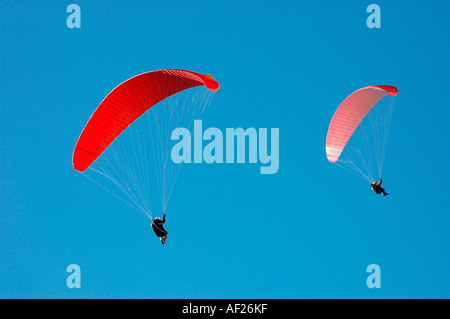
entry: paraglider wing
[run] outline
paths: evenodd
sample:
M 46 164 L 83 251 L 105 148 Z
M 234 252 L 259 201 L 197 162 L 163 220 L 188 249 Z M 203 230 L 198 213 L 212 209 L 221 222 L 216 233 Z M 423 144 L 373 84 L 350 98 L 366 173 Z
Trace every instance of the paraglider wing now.
M 388 94 L 392 96 L 397 95 L 398 91 L 396 87 L 388 85 L 378 85 L 376 86 L 370 86 L 362 88 L 354 92 L 345 99 L 339 106 L 333 116 L 329 126 L 326 141 L 326 151 L 327 157 L 330 162 L 335 163 L 339 158 L 345 146 L 358 126 L 364 118 L 370 111 L 382 98 Z
M 207 74 L 203 75 L 195 72 L 185 70 L 173 69 L 167 69 L 148 72 L 136 76 L 124 82 L 110 92 L 98 107 L 88 122 L 81 135 L 76 145 L 73 156 L 73 168 L 82 172 L 86 170 L 102 153 L 125 129 L 145 112 L 153 106 L 163 100 L 179 92 L 195 87 L 204 85 L 210 90 L 216 92 L 219 88 L 219 84 L 213 77 Z

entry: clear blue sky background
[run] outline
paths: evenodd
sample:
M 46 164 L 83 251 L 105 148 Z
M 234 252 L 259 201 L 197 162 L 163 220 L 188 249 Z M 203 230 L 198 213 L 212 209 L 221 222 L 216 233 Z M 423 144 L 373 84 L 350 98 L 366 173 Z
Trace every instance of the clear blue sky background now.
M 375 1 L 381 8 L 381 30 L 366 27 L 368 1 L 75 1 L 82 9 L 82 29 L 68 29 L 66 8 L 71 1 L 6 1 L 0 2 L 0 103 L 2 120 L 0 130 L 0 298 L 396 298 L 450 298 L 449 249 L 450 208 L 448 203 L 449 161 L 449 1 Z M 72 154 L 76 141 L 89 117 L 107 93 L 124 80 L 139 73 L 162 68 L 181 68 L 211 74 L 222 84 L 203 120 L 203 127 L 276 127 L 280 129 L 280 169 L 276 175 L 259 175 L 259 164 L 184 165 L 169 207 L 167 229 L 171 232 L 166 246 L 161 245 L 152 232 L 148 220 L 72 169 Z M 352 91 L 371 84 L 393 84 L 399 88 L 383 176 L 390 197 L 376 197 L 363 180 L 328 162 L 325 155 L 325 139 L 329 121 L 339 103 Z M 81 265 L 81 289 L 66 288 L 67 266 L 73 263 Z M 381 267 L 381 289 L 368 289 L 366 267 L 373 262 Z

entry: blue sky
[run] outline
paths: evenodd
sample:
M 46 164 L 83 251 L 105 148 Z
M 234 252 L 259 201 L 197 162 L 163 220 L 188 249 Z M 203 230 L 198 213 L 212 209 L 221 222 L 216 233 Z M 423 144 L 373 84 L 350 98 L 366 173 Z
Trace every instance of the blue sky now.
M 381 9 L 381 30 L 366 27 L 368 1 L 351 1 L 171 1 L 76 1 L 81 9 L 81 30 L 66 27 L 68 1 L 28 2 L 7 0 L 0 3 L 0 88 L 2 122 L 0 128 L 0 298 L 432 298 L 450 297 L 449 257 L 448 144 L 449 27 L 447 17 L 450 6 L 444 0 L 425 5 L 420 1 L 376 1 Z M 180 68 L 211 74 L 222 84 L 203 120 L 203 127 L 280 128 L 280 170 L 274 175 L 259 175 L 259 164 L 184 165 L 167 212 L 168 243 L 163 247 L 152 232 L 148 220 L 72 169 L 73 148 L 87 120 L 107 93 L 126 79 L 142 72 L 165 68 Z M 399 87 L 389 140 L 383 179 L 390 197 L 376 197 L 365 182 L 326 160 L 324 145 L 329 122 L 340 101 L 356 89 L 373 84 L 390 84 Z M 67 265 L 78 264 L 81 268 L 81 289 L 67 289 Z M 368 289 L 366 267 L 375 263 L 381 267 L 381 289 Z

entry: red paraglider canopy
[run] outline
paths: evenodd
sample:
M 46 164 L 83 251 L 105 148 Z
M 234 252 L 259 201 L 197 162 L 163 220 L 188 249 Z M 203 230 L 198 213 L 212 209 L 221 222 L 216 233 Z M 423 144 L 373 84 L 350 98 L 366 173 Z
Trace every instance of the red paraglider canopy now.
M 392 96 L 397 95 L 398 91 L 396 87 L 388 85 L 377 85 L 362 88 L 354 92 L 343 101 L 337 109 L 330 123 L 326 141 L 326 151 L 327 157 L 330 162 L 335 163 L 339 158 L 345 146 L 360 123 L 369 112 L 382 98 L 388 94 Z
M 219 88 L 219 83 L 211 76 L 207 74 L 203 75 L 195 72 L 177 69 L 165 69 L 143 73 L 127 80 L 118 86 L 108 94 L 98 107 L 88 122 L 81 135 L 76 145 L 73 156 L 73 163 L 74 169 L 82 172 L 86 170 L 119 135 L 132 123 L 150 108 L 161 101 L 175 94 L 187 89 L 204 85 L 210 90 L 216 92 Z

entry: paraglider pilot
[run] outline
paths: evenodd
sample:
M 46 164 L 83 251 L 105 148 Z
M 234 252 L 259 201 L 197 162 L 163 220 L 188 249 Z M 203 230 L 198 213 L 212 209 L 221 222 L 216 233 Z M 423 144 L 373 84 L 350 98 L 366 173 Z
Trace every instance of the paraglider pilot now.
M 157 237 L 160 237 L 161 243 L 164 245 L 168 235 L 168 231 L 166 231 L 163 225 L 166 221 L 166 215 L 164 212 L 163 216 L 163 220 L 159 217 L 154 218 L 156 219 L 152 219 L 152 221 L 151 225 L 154 232 Z
M 389 194 L 385 192 L 385 189 L 381 187 L 382 181 L 381 177 L 379 182 L 374 181 L 371 185 L 372 190 L 377 194 L 379 194 L 383 193 L 384 196 L 390 195 Z

